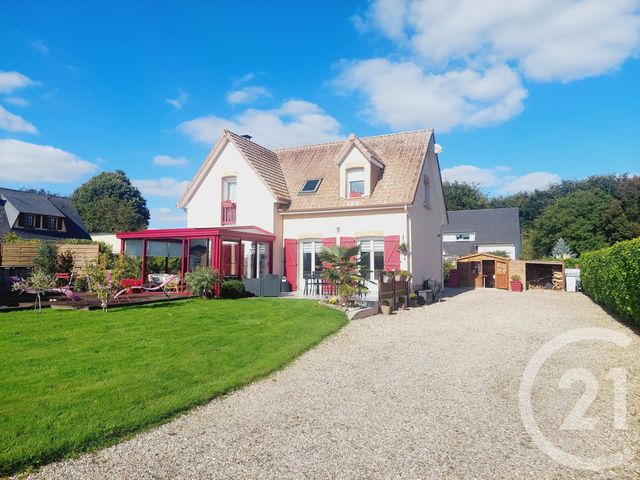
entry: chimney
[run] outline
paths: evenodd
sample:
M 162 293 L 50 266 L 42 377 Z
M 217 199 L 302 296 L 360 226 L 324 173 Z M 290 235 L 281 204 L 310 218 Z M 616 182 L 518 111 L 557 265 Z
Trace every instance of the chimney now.
M 251 140 L 252 138 L 252 136 L 247 134 L 244 134 L 240 136 L 246 139 Z

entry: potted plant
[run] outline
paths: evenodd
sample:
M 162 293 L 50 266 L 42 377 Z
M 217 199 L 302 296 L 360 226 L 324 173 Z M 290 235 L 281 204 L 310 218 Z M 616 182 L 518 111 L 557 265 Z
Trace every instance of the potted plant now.
M 390 279 L 392 278 L 390 272 L 385 271 L 382 273 L 382 277 L 383 283 L 389 283 Z
M 406 302 L 405 297 L 403 296 L 399 296 L 397 300 L 398 308 L 400 311 L 405 310 Z
M 516 274 L 516 275 L 511 276 L 511 283 L 510 281 L 511 290 L 515 292 L 522 292 L 523 290 L 523 284 L 522 284 L 520 276 Z
M 409 295 L 409 306 L 412 307 L 416 307 L 417 305 L 418 294 L 412 293 L 410 294 Z
M 405 242 L 402 242 L 399 246 L 398 248 L 400 253 L 404 256 L 406 256 L 409 254 L 410 250 L 409 244 Z
M 395 281 L 400 281 L 402 279 L 401 274 L 401 270 L 396 270 L 394 273 L 394 277 Z
M 391 314 L 392 308 L 389 300 L 385 299 L 382 299 L 380 303 L 380 309 L 383 315 L 389 315 Z

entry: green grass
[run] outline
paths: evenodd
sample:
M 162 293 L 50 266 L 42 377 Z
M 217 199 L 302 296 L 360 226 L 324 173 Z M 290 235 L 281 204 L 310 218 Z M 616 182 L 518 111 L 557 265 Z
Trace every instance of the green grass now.
M 26 311 L 0 314 L 0 476 L 109 444 L 160 423 L 195 405 L 202 404 L 214 397 L 244 385 L 281 367 L 346 323 L 343 312 L 323 307 L 313 301 L 254 298 L 238 300 L 191 300 L 91 312 L 44 310 L 42 314 Z

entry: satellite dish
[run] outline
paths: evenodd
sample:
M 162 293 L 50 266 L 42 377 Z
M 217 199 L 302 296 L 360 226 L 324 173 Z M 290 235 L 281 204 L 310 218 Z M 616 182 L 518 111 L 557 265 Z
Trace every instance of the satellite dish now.
M 443 147 L 441 145 L 436 143 L 434 149 L 435 153 L 438 154 L 442 152 L 443 151 Z

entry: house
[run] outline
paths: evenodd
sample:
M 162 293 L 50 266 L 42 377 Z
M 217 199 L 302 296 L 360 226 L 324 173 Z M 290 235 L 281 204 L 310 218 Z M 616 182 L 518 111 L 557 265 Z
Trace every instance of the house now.
M 375 290 L 379 273 L 383 270 L 405 269 L 413 273 L 415 283 L 430 278 L 442 280 L 442 253 L 441 232 L 447 218 L 433 130 L 423 130 L 359 138 L 353 134 L 341 141 L 281 149 L 268 149 L 252 141 L 250 137 L 225 130 L 188 186 L 177 206 L 187 211 L 187 229 L 181 229 L 120 233 L 117 237 L 123 240 L 122 251 L 134 255 L 150 255 L 150 248 L 159 254 L 182 256 L 181 274 L 199 264 L 218 266 L 224 276 L 257 277 L 264 273 L 282 274 L 294 290 L 303 291 L 306 279 L 323 268 L 318 253 L 329 245 L 360 245 L 361 259 L 369 264 L 371 289 Z M 399 251 L 402 243 L 410 248 Z
M 0 238 L 10 232 L 14 233 L 19 237 L 24 239 L 55 240 L 67 238 L 91 239 L 83 222 L 69 198 L 40 194 L 4 188 L 0 188 Z
M 455 258 L 476 253 L 484 253 L 502 251 L 507 253 L 511 259 L 518 259 L 521 247 L 521 240 L 518 208 L 498 208 L 494 209 L 462 210 L 448 212 L 449 223 L 443 229 L 443 253 L 445 257 Z

